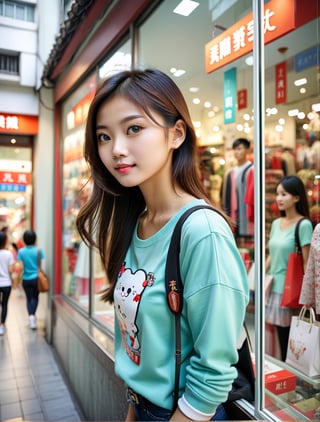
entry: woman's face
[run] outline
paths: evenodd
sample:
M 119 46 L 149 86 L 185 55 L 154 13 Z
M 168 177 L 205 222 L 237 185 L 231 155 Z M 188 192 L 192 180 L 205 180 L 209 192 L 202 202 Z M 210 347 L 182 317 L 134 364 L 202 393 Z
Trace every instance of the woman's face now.
M 158 183 L 171 172 L 172 151 L 176 147 L 175 138 L 176 128 L 164 129 L 148 117 L 141 108 L 123 96 L 115 96 L 103 103 L 97 114 L 96 127 L 96 133 L 99 155 L 104 165 L 120 184 L 127 187 L 139 186 L 151 181 Z M 162 117 L 156 113 L 152 113 L 152 117 L 161 125 L 164 123 Z
M 291 209 L 296 207 L 296 204 L 299 200 L 299 196 L 293 195 L 289 193 L 285 190 L 281 184 L 279 184 L 276 190 L 276 199 L 277 205 L 280 211 L 287 211 Z

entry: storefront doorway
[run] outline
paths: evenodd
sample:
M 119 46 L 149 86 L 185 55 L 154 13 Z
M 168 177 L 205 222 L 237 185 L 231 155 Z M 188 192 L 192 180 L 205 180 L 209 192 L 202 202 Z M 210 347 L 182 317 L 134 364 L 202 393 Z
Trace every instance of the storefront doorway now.
M 7 227 L 10 235 L 11 242 L 16 243 L 18 247 L 21 243 L 22 234 L 25 229 L 31 227 L 32 217 L 32 144 L 33 136 L 11 135 L 0 135 L 0 229 Z

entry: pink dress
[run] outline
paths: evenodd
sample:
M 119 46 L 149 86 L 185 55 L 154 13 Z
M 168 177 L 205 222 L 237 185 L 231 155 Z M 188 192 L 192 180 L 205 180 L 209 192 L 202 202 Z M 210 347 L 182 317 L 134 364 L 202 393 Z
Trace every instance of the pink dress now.
M 315 309 L 317 314 L 320 314 L 320 223 L 315 226 L 311 242 L 310 251 L 307 266 L 303 281 L 299 302 L 301 304 L 311 304 Z

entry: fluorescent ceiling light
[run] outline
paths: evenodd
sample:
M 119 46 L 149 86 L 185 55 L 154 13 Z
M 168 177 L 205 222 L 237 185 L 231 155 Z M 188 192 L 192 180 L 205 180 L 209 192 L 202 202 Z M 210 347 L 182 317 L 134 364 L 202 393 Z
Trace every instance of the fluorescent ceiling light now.
M 298 109 L 293 109 L 288 111 L 288 116 L 293 117 L 298 115 L 299 111 Z
M 311 108 L 312 108 L 313 111 L 318 112 L 320 111 L 320 103 L 316 103 L 318 104 L 313 104 Z
M 179 77 L 185 74 L 186 72 L 186 71 L 182 69 L 178 69 L 175 73 L 174 71 L 174 76 Z
M 186 71 L 182 69 L 178 69 L 174 67 L 170 69 L 170 71 L 175 77 L 179 77 L 185 74 L 186 72 Z
M 183 16 L 189 16 L 199 5 L 199 3 L 191 0 L 182 0 L 178 5 L 173 11 L 174 13 L 179 14 Z
M 306 84 L 307 83 L 307 79 L 305 78 L 300 78 L 302 79 L 295 80 L 294 83 L 295 86 L 301 86 Z

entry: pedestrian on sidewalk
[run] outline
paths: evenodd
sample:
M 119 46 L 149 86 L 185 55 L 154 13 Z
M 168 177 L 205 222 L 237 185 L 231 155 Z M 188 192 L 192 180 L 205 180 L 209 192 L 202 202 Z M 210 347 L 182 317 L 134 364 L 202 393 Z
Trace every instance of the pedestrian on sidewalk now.
M 40 260 L 44 258 L 44 254 L 42 250 L 36 246 L 36 241 L 37 237 L 35 232 L 32 230 L 26 230 L 23 235 L 23 240 L 26 246 L 18 250 L 17 260 L 19 263 L 23 272 L 22 279 L 22 283 L 26 296 L 26 302 L 29 319 L 30 328 L 34 330 L 37 328 L 36 321 L 36 314 L 39 298 L 39 293 L 37 285 L 38 275 L 38 250 L 40 255 Z
M 9 297 L 11 293 L 12 283 L 11 275 L 13 271 L 14 263 L 14 259 L 12 254 L 7 248 L 7 242 L 8 238 L 6 233 L 4 231 L 0 231 L 0 295 L 1 313 L 0 332 L 0 336 L 4 335 L 5 331 L 5 323 L 7 314 Z

